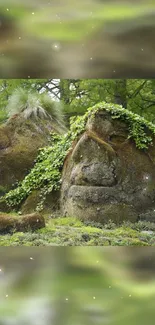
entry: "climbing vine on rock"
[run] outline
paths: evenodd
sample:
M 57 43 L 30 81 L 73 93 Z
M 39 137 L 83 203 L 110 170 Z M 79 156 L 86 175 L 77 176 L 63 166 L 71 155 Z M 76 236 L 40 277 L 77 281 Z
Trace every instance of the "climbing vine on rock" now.
M 155 134 L 155 125 L 147 121 L 142 117 L 129 111 L 118 105 L 110 104 L 103 102 L 88 109 L 85 115 L 71 118 L 70 130 L 64 135 L 51 134 L 52 141 L 51 146 L 41 149 L 35 163 L 35 165 L 30 172 L 20 184 L 17 188 L 6 194 L 1 200 L 5 201 L 10 206 L 17 206 L 35 189 L 41 189 L 41 196 L 38 210 L 43 209 L 43 203 L 46 197 L 51 191 L 60 189 L 61 183 L 61 173 L 65 157 L 70 150 L 73 142 L 85 129 L 88 118 L 95 116 L 100 111 L 105 110 L 110 113 L 113 119 L 120 119 L 126 122 L 128 126 L 129 134 L 128 138 L 133 138 L 138 149 L 147 149 L 152 143 L 152 139 Z

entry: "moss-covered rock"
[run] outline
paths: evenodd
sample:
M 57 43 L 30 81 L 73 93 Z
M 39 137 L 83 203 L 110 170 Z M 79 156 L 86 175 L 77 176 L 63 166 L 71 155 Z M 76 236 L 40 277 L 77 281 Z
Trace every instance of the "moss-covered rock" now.
M 23 215 L 24 214 L 28 213 L 32 213 L 37 210 L 40 209 L 42 210 L 42 213 L 47 213 L 52 214 L 54 213 L 55 215 L 59 213 L 60 212 L 58 212 L 60 208 L 59 205 L 59 201 L 60 195 L 59 191 L 55 192 L 51 192 L 51 193 L 47 195 L 45 201 L 44 201 L 42 206 L 40 206 L 41 196 L 42 194 L 40 190 L 34 190 L 28 197 L 22 205 L 20 209 Z
M 20 216 L 15 216 L 8 214 L 0 213 L 0 234 L 11 233 L 15 232 L 16 231 L 24 232 L 28 231 L 32 231 L 45 227 L 45 221 L 43 216 L 38 213 L 31 214 Z
M 36 120 L 26 120 L 19 115 L 15 115 L 14 117 L 8 120 L 9 121 L 0 127 L 0 185 L 6 188 L 6 192 L 11 189 L 13 185 L 22 180 L 31 168 L 33 167 L 35 158 L 36 158 L 39 148 L 48 145 L 50 137 L 50 132 L 57 130 L 55 125 L 50 121 L 38 119 Z
M 111 114 L 106 111 L 98 111 L 95 115 L 90 115 L 87 122 L 86 129 L 74 145 L 70 153 L 67 157 L 64 165 L 62 181 L 61 198 L 62 211 L 63 215 L 68 215 L 77 217 L 83 220 L 92 220 L 103 223 L 110 219 L 116 223 L 120 223 L 124 220 L 129 220 L 134 222 L 139 219 L 155 221 L 155 139 L 152 134 L 153 145 L 146 148 L 138 149 L 139 141 L 137 137 L 137 146 L 133 139 L 129 137 L 129 131 L 128 118 L 123 121 L 120 119 L 113 119 Z M 141 142 L 142 145 L 143 139 L 139 138 Z M 149 130 L 145 132 L 149 135 Z
M 73 216 L 85 220 L 89 220 L 104 223 L 111 219 L 113 222 L 120 223 L 127 220 L 134 222 L 140 219 L 145 220 L 155 220 L 155 175 L 154 171 L 155 157 L 155 126 L 138 115 L 131 112 L 117 105 L 102 102 L 89 109 L 84 116 L 72 119 L 70 130 L 63 136 L 53 135 L 53 145 L 42 149 L 37 157 L 37 161 L 34 167 L 19 186 L 14 190 L 9 192 L 4 198 L 9 206 L 15 207 L 24 203 L 22 207 L 22 212 L 31 212 L 31 208 L 34 209 L 35 205 L 40 208 L 44 208 L 43 205 L 49 196 L 49 202 L 48 206 L 51 213 L 57 203 L 59 207 L 59 189 L 61 193 L 60 204 L 62 216 Z M 58 198 L 54 199 L 54 191 L 58 191 Z M 33 192 L 37 189 L 38 192 Z
M 20 210 L 22 213 L 23 214 L 30 213 L 34 212 L 36 208 L 39 203 L 40 199 L 40 191 L 38 190 L 34 190 L 28 197 L 22 205 L 20 209 Z

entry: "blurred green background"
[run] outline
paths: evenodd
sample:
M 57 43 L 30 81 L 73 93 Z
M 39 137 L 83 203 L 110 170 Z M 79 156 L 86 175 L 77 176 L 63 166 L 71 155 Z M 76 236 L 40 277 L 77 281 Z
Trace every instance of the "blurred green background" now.
M 134 1 L 129 0 L 123 1 L 87 0 L 80 1 L 72 0 L 64 0 L 55 1 L 57 0 L 50 1 L 42 0 L 38 1 L 34 0 L 30 1 L 22 2 L 18 0 L 6 0 L 8 1 L 1 0 L 1 13 L 10 17 L 15 18 L 17 23 L 27 31 L 41 38 L 54 38 L 60 41 L 63 40 L 80 40 L 90 33 L 90 34 L 101 25 L 110 21 L 125 20 L 136 17 L 137 18 L 154 9 L 155 1 Z
M 155 249 L 152 247 L 139 248 L 133 247 L 88 247 L 75 247 L 31 248 L 33 249 L 16 247 L 16 249 L 10 248 L 1 248 L 0 279 L 0 324 L 30 324 L 57 324 L 78 324 L 101 324 L 122 325 L 126 324 L 143 325 L 147 324 L 153 325 L 155 313 L 154 309 L 155 287 L 155 279 L 154 275 L 155 267 Z
M 29 76 L 33 78 L 41 77 L 71 78 L 122 77 L 145 77 L 154 75 L 154 58 L 155 50 L 153 45 L 155 21 L 154 16 L 155 1 L 133 1 L 129 0 L 123 1 L 89 0 L 75 1 L 77 0 L 30 1 L 22 2 L 18 0 L 2 0 L 0 6 L 0 78 L 26 78 Z

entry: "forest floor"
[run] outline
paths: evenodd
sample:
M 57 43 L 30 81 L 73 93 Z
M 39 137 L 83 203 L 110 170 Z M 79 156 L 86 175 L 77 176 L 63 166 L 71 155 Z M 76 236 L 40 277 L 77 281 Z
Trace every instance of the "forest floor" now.
M 105 225 L 89 222 L 82 222 L 74 218 L 67 217 L 65 218 L 50 218 L 45 215 L 46 221 L 46 227 L 41 229 L 34 232 L 15 232 L 12 234 L 0 235 L 0 246 L 155 246 L 155 223 L 141 221 L 134 224 L 127 222 L 120 226 L 117 226 L 111 222 Z

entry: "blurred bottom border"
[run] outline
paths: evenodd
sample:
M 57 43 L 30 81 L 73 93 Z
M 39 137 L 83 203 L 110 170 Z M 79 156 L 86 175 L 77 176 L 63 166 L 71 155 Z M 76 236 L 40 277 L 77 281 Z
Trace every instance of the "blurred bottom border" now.
M 106 324 L 125 325 L 131 324 L 139 325 L 154 324 L 155 308 L 154 310 L 155 287 L 155 247 L 53 247 L 49 248 L 27 247 L 2 247 L 0 250 L 0 325 L 20 324 L 25 325 L 29 324 L 38 325 L 50 324 L 55 325 Z

